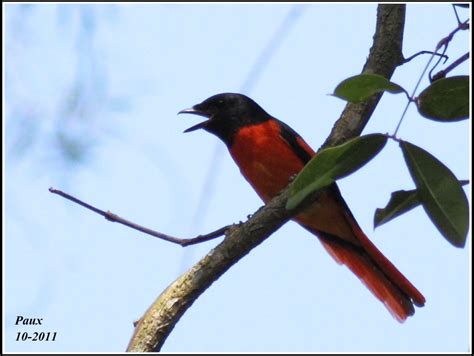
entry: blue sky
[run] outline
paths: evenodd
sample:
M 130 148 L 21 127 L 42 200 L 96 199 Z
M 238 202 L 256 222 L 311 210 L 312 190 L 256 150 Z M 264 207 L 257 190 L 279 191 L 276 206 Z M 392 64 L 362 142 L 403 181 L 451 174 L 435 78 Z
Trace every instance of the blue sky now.
M 266 111 L 290 125 L 316 150 L 323 142 L 346 103 L 329 95 L 340 81 L 361 71 L 371 44 L 375 24 L 376 4 L 212 4 L 21 5 L 9 4 L 5 6 L 5 94 L 4 303 L 5 351 L 84 352 L 124 351 L 132 334 L 132 322 L 140 317 L 161 291 L 208 252 L 218 240 L 184 249 L 111 223 L 47 191 L 50 186 L 66 191 L 96 206 L 173 236 L 191 237 L 246 218 L 263 204 L 240 174 L 221 142 L 205 132 L 181 133 L 200 118 L 175 114 L 216 93 L 242 91 L 256 100 Z M 337 265 L 312 235 L 290 221 L 226 273 L 203 294 L 183 316 L 161 350 L 171 352 L 292 351 L 323 352 L 471 351 L 471 237 L 464 250 L 453 247 L 441 237 L 420 207 L 374 231 L 372 222 L 375 209 L 385 205 L 392 191 L 414 187 L 397 145 L 389 143 L 379 156 L 355 174 L 340 181 L 341 191 L 357 220 L 376 245 L 424 294 L 428 303 L 401 326 L 347 268 Z M 433 153 L 461 179 L 470 178 L 470 120 L 446 124 L 423 119 L 411 106 L 398 135 Z M 404 56 L 432 48 L 457 26 L 450 4 L 410 4 L 407 8 L 404 43 Z M 407 98 L 385 94 L 364 132 L 394 132 Z M 429 57 L 422 56 L 397 69 L 392 80 L 411 92 Z M 455 36 L 447 51 L 452 61 L 469 49 L 470 32 L 465 31 Z M 55 342 L 14 341 L 19 332 L 58 332 Z M 18 315 L 44 319 L 40 327 L 14 325 Z M 211 172 L 212 186 L 204 202 L 200 197 Z M 266 47 L 267 58 L 257 72 L 251 72 Z M 462 64 L 451 75 L 470 74 L 468 63 Z M 469 11 L 460 9 L 461 18 L 468 18 Z M 464 189 L 470 198 L 470 184 Z

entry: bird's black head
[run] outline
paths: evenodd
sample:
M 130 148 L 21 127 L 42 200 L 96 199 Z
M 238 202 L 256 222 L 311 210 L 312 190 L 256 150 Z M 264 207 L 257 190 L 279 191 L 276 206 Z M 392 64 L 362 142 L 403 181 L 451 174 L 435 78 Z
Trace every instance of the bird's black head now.
M 178 114 L 185 113 L 199 115 L 207 118 L 207 120 L 191 127 L 183 132 L 190 132 L 201 128 L 216 135 L 228 145 L 232 143 L 234 135 L 240 127 L 261 123 L 272 118 L 254 101 L 245 95 L 233 93 L 221 93 L 213 96 L 196 105 L 189 109 L 181 110 Z

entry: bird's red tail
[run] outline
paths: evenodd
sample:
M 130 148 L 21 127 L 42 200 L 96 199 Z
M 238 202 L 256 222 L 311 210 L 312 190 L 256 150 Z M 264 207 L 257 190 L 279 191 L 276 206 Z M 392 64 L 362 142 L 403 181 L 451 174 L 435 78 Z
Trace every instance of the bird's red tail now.
M 387 308 L 396 319 L 400 322 L 404 322 L 408 316 L 413 315 L 415 311 L 413 304 L 417 306 L 423 306 L 425 302 L 425 298 L 408 280 L 370 241 L 358 226 L 355 227 L 354 232 L 361 244 L 360 248 L 345 241 L 329 236 L 305 226 L 309 230 L 318 236 L 323 245 L 338 263 L 346 265 L 353 273 L 357 275 L 368 288 Z

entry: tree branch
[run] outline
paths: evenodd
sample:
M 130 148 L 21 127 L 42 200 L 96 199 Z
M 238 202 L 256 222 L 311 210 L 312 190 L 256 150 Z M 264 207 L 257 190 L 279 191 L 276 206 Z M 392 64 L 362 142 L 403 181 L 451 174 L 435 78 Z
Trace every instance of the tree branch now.
M 362 73 L 378 74 L 390 79 L 397 66 L 404 62 L 404 58 L 402 53 L 403 35 L 405 16 L 405 5 L 378 5 L 376 29 L 374 36 L 374 41 L 367 60 L 363 68 Z M 321 148 L 337 145 L 361 134 L 382 96 L 382 92 L 373 96 L 366 101 L 358 104 L 348 103 L 344 109 L 340 117 L 336 122 L 329 136 L 324 143 Z
M 317 200 L 319 193 L 315 193 L 294 211 L 286 210 L 285 206 L 289 195 L 289 186 L 264 207 L 255 213 L 246 223 L 233 227 L 228 231 L 224 240 L 188 271 L 183 274 L 166 289 L 149 308 L 137 324 L 132 338 L 126 351 L 136 352 L 159 351 L 170 333 L 180 318 L 198 297 L 215 281 L 233 265 L 289 220 L 292 216 L 302 210 L 309 204 Z M 405 15 L 405 5 L 392 5 L 384 4 L 378 6 L 376 27 L 373 45 L 366 63 L 362 72 L 375 73 L 390 78 L 397 66 L 403 62 L 402 47 L 403 32 Z M 382 95 L 377 95 L 361 104 L 348 104 L 342 113 L 341 118 L 337 121 L 323 147 L 339 144 L 349 139 L 360 135 Z
M 50 193 L 59 195 L 100 215 L 107 219 L 109 221 L 118 223 L 139 231 L 169 242 L 181 245 L 183 247 L 207 241 L 224 235 L 227 230 L 234 225 L 228 225 L 205 235 L 198 235 L 197 237 L 185 239 L 175 237 L 152 230 L 125 219 L 109 211 L 104 211 L 80 200 L 60 190 L 49 188 Z

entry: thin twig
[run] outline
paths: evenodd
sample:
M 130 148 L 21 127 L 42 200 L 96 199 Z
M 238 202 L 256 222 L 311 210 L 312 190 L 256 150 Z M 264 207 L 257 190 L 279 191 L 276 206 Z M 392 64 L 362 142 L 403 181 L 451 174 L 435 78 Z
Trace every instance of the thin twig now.
M 443 70 L 442 70 L 436 74 L 431 78 L 432 83 L 433 82 L 439 79 L 446 77 L 447 74 L 452 70 L 458 66 L 469 58 L 469 52 L 459 58 Z
M 446 53 L 448 48 L 449 44 L 453 38 L 456 33 L 461 30 L 465 30 L 469 29 L 469 20 L 466 20 L 466 21 L 462 23 L 458 21 L 458 27 L 455 29 L 447 36 L 438 42 L 435 52 L 436 52 L 442 47 L 444 47 L 443 52 L 443 54 Z M 435 69 L 439 64 L 441 60 L 437 60 L 439 61 L 433 66 L 429 73 L 430 82 L 433 82 L 435 80 L 432 76 L 432 74 Z
M 441 40 L 438 43 L 423 71 L 419 78 L 403 112 L 399 121 L 392 136 L 396 138 L 396 136 L 405 116 L 408 109 L 410 105 L 414 100 L 415 94 L 419 86 L 435 55 L 438 55 L 438 51 L 443 47 L 443 53 L 440 55 L 443 56 L 447 49 L 450 42 L 455 34 L 460 30 L 465 30 L 469 28 L 468 19 L 464 23 L 459 23 L 457 28 Z M 440 63 L 442 56 L 429 72 L 429 76 L 431 79 L 431 73 L 437 66 Z
M 197 237 L 185 239 L 175 237 L 155 231 L 132 222 L 122 218 L 119 216 L 109 211 L 104 211 L 84 202 L 79 199 L 59 190 L 53 188 L 49 188 L 49 192 L 59 195 L 84 207 L 102 216 L 112 222 L 116 222 L 131 228 L 172 243 L 178 244 L 183 247 L 207 241 L 225 235 L 226 231 L 230 229 L 233 225 L 228 225 L 204 235 L 198 235 Z
M 444 63 L 446 63 L 446 62 L 449 58 L 448 56 L 443 54 L 435 53 L 431 51 L 424 50 L 419 52 L 418 52 L 407 58 L 403 60 L 403 64 L 410 62 L 412 60 L 418 56 L 424 54 L 430 54 L 440 56 L 440 57 L 445 59 Z
M 468 30 L 470 26 L 469 25 L 469 19 L 461 23 L 459 23 L 457 28 L 456 28 L 449 34 L 444 38 L 439 41 L 435 51 L 439 50 L 442 46 L 448 46 L 450 41 L 451 41 L 456 33 L 461 30 Z
M 435 64 L 431 69 L 428 74 L 428 77 L 430 80 L 431 83 L 433 81 L 432 76 L 433 71 L 437 68 L 441 61 L 439 58 L 438 60 Z M 443 47 L 443 55 L 447 52 L 448 46 L 449 45 L 447 45 Z
M 452 4 L 452 7 L 456 17 L 458 24 L 458 25 L 462 23 L 461 22 L 458 14 L 456 8 L 455 4 Z

